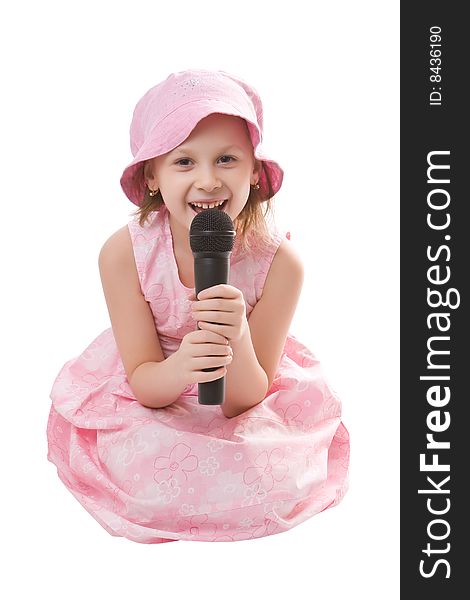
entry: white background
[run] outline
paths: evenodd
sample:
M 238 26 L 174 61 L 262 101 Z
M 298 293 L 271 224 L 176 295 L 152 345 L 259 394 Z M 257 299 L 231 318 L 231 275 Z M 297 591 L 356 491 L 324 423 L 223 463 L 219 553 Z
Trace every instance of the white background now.
M 399 349 L 399 225 L 399 2 L 206 2 L 50 2 L 10 3 L 0 14 L 2 163 L 2 386 L 2 543 L 8 547 L 1 586 L 9 589 L 6 598 L 23 598 L 30 594 L 51 598 L 239 598 L 352 598 L 388 600 L 398 598 L 399 562 Z M 288 532 L 252 541 L 220 544 L 182 542 L 148 546 L 108 535 L 59 481 L 55 467 L 47 461 L 46 427 L 52 383 L 63 363 L 77 355 L 110 324 L 97 267 L 98 250 L 110 234 L 127 223 L 134 208 L 121 191 L 119 180 L 123 169 L 131 160 L 128 132 L 135 103 L 151 87 L 173 72 L 193 67 L 222 69 L 247 79 L 260 93 L 265 109 L 265 150 L 285 168 L 284 185 L 277 196 L 275 217 L 278 227 L 288 229 L 306 267 L 305 283 L 291 331 L 318 356 L 332 386 L 342 398 L 344 421 L 351 435 L 351 487 L 340 505 L 312 518 Z

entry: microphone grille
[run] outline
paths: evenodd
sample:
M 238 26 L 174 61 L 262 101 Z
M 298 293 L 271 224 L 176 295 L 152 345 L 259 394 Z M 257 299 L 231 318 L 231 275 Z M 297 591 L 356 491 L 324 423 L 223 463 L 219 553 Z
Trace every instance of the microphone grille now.
M 192 221 L 190 228 L 190 245 L 193 252 L 211 251 L 220 252 L 225 252 L 232 251 L 236 234 L 233 223 L 229 215 L 221 210 L 215 208 L 213 209 L 207 209 L 197 214 Z

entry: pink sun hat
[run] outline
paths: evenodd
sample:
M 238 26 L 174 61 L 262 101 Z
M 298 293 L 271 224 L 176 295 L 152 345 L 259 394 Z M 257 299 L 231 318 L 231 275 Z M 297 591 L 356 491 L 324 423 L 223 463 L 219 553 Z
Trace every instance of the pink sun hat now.
M 256 90 L 241 79 L 220 70 L 191 69 L 170 74 L 167 79 L 148 90 L 135 107 L 130 128 L 130 146 L 134 159 L 124 170 L 120 180 L 121 186 L 127 197 L 139 207 L 144 198 L 146 184 L 144 178 L 144 161 L 167 153 L 182 143 L 189 135 L 200 120 L 212 113 L 220 113 L 242 117 L 247 123 L 255 158 L 263 163 L 259 180 L 260 192 L 264 197 L 268 197 L 270 185 L 274 195 L 280 189 L 283 178 L 283 171 L 278 163 L 268 157 L 261 146 L 263 134 L 263 110 L 261 100 Z

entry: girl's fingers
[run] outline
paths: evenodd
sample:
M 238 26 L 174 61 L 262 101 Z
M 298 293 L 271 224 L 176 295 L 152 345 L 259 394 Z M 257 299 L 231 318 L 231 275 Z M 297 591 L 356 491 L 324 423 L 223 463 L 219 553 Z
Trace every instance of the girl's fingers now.
M 214 331 L 222 335 L 228 339 L 230 339 L 231 335 L 232 327 L 222 324 L 211 322 L 207 322 L 201 321 L 203 322 L 198 322 L 198 325 L 201 330 L 210 331 Z
M 228 339 L 220 334 L 212 331 L 206 330 L 204 333 L 204 341 L 195 343 L 210 343 L 221 344 L 225 346 L 229 345 L 228 344 Z
M 233 354 L 232 348 L 228 345 L 224 345 L 214 344 L 208 343 L 210 344 L 197 344 L 196 349 L 197 347 L 197 356 L 224 356 Z
M 226 375 L 228 369 L 224 366 L 214 371 L 208 372 L 198 372 L 198 382 L 201 383 L 213 381 Z
M 207 357 L 198 357 L 194 358 L 193 364 L 196 371 L 206 368 L 219 368 L 231 363 L 233 356 L 229 355 L 224 356 L 220 355 L 221 356 Z
M 218 297 L 235 298 L 242 293 L 241 291 L 234 287 L 227 284 L 218 284 L 218 285 L 207 288 L 198 293 L 202 299 L 209 297 Z
M 199 300 L 193 304 L 192 308 L 199 310 L 211 310 L 218 311 L 233 312 L 233 304 L 229 301 L 225 301 L 222 299 L 213 299 L 209 300 Z
M 210 322 L 214 322 L 220 324 L 232 325 L 232 318 L 230 313 L 221 313 L 205 311 L 195 311 L 193 314 L 195 320 L 199 321 Z

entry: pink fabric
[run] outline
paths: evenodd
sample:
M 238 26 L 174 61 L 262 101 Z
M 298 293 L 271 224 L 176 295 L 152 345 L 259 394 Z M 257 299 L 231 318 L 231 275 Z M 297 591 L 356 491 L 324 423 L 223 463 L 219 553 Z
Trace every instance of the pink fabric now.
M 197 384 L 187 386 L 179 399 L 170 406 L 158 409 L 147 408 L 137 402 L 128 383 L 112 331 L 108 327 L 77 357 L 64 364 L 53 385 L 51 395 L 52 402 L 47 429 L 48 459 L 56 465 L 60 479 L 83 506 L 110 534 L 143 543 L 159 543 L 178 540 L 205 541 L 237 541 L 281 533 L 339 502 L 348 487 L 349 435 L 341 420 L 341 402 L 323 376 L 319 361 L 297 338 L 289 333 L 272 387 L 262 403 L 232 419 L 225 418 L 219 406 L 202 406 L 197 403 Z M 196 329 L 187 298 L 189 291 L 180 281 L 173 251 L 167 208 L 163 207 L 141 228 L 136 217 L 128 223 L 143 294 L 151 307 L 165 357 L 176 351 L 184 335 Z M 261 295 L 270 263 L 284 236 L 274 229 L 272 246 L 255 257 L 233 250 L 229 283 L 243 291 L 248 316 Z

